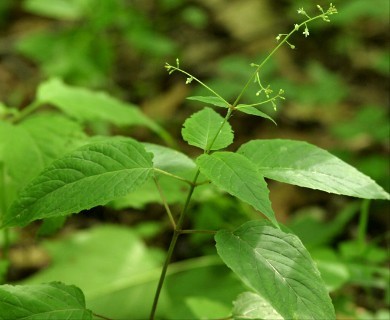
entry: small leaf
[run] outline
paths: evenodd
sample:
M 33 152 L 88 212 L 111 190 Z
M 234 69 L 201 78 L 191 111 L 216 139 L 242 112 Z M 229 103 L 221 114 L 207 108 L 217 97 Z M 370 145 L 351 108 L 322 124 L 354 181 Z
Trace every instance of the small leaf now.
M 41 103 L 49 103 L 58 108 L 66 114 L 82 122 L 107 121 L 119 126 L 128 126 L 139 125 L 148 127 L 164 137 L 168 134 L 154 122 L 144 115 L 138 108 L 131 104 L 122 102 L 110 96 L 103 92 L 92 91 L 85 88 L 74 87 L 67 85 L 57 78 L 53 78 L 41 84 L 38 89 L 37 100 Z
M 273 309 L 285 319 L 297 319 L 301 320 L 310 319 L 335 319 L 334 309 L 324 283 L 316 266 L 309 254 L 297 236 L 273 227 L 270 222 L 262 221 L 251 221 L 246 223 L 233 232 L 229 231 L 219 231 L 215 236 L 218 253 L 226 264 L 239 276 L 244 283 L 267 301 Z
M 237 298 L 233 303 L 234 306 L 233 311 L 233 320 L 270 320 L 285 320 L 275 310 L 270 304 L 270 303 L 263 298 L 259 295 L 255 293 L 251 292 L 245 292 L 240 294 Z
M 197 158 L 197 163 L 202 174 L 211 180 L 215 185 L 243 201 L 248 203 L 268 217 L 276 226 L 278 225 L 268 196 L 269 191 L 262 175 L 258 173 L 256 167 L 247 159 L 242 155 L 230 152 L 217 152 L 210 155 L 204 154 Z
M 236 111 L 237 110 L 244 113 L 261 117 L 268 119 L 274 123 L 276 126 L 276 123 L 270 116 L 254 107 L 250 105 L 240 104 L 236 107 Z
M 108 202 L 125 195 L 143 185 L 152 176 L 152 157 L 139 142 L 129 138 L 107 138 L 95 143 L 88 144 L 74 151 L 55 161 L 48 167 L 24 189 L 6 214 L 3 221 L 2 226 L 23 226 L 34 220 L 71 214 L 100 205 L 104 205 Z
M 68 285 L 58 282 L 52 282 L 48 284 L 15 286 L 9 285 L 4 285 L 0 286 L 0 320 L 20 320 L 24 319 L 35 320 L 58 320 L 62 319 L 77 320 L 92 320 L 92 312 L 86 308 L 84 296 L 80 289 L 72 285 Z
M 191 145 L 198 147 L 204 150 L 218 150 L 229 146 L 233 141 L 234 136 L 230 124 L 225 122 L 221 130 L 221 126 L 224 120 L 219 114 L 210 108 L 207 107 L 194 114 L 184 122 L 182 133 L 183 139 Z
M 291 184 L 338 194 L 370 199 L 390 199 L 390 195 L 385 191 L 370 178 L 328 152 L 315 146 L 305 142 L 289 140 L 276 139 L 274 140 L 253 140 L 241 146 L 238 152 L 252 161 L 257 167 L 260 173 L 266 177 L 275 180 Z
M 229 106 L 225 101 L 218 97 L 212 96 L 191 96 L 186 98 L 189 100 L 197 101 L 224 108 L 228 108 Z

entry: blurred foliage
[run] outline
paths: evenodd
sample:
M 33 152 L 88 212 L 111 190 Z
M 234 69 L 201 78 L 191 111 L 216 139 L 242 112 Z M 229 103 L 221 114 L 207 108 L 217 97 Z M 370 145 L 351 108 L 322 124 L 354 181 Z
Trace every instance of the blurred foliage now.
M 275 43 L 276 34 L 287 30 L 297 21 L 296 8 L 312 6 L 312 1 L 266 1 L 269 16 L 263 18 L 274 22 L 265 26 L 246 17 L 236 17 L 247 25 L 258 26 L 258 33 L 250 38 L 239 38 L 231 29 L 236 16 L 229 16 L 230 1 L 215 1 L 215 7 L 208 1 L 160 0 L 156 1 L 98 0 L 1 0 L 0 5 L 0 73 L 0 94 L 11 93 L 0 105 L 0 118 L 7 105 L 26 106 L 39 80 L 56 76 L 68 83 L 93 88 L 99 87 L 147 107 L 154 95 L 158 106 L 168 105 L 164 126 L 177 135 L 183 118 L 193 109 L 197 110 L 199 103 L 169 96 L 183 79 L 167 79 L 163 69 L 164 63 L 173 61 L 178 55 L 194 75 L 199 75 L 209 85 L 229 99 L 234 99 L 252 71 L 250 63 L 259 61 Z M 276 129 L 263 120 L 249 121 L 247 117 L 237 116 L 237 130 L 243 130 L 249 139 L 271 136 L 291 136 L 317 142 L 378 181 L 386 190 L 390 190 L 388 98 L 389 54 L 387 46 L 389 18 L 389 0 L 346 0 L 334 2 L 340 12 L 329 25 L 319 23 L 312 26 L 309 39 L 294 37 L 297 50 L 283 49 L 262 71 L 262 76 L 276 93 L 282 87 L 288 100 L 274 112 L 270 104 L 263 110 L 276 119 L 280 126 Z M 27 284 L 60 279 L 80 286 L 85 292 L 89 306 L 99 312 L 117 317 L 145 317 L 150 308 L 144 297 L 151 295 L 159 274 L 163 253 L 158 247 L 166 245 L 166 225 L 157 213 L 153 222 L 145 222 L 131 208 L 141 209 L 146 220 L 155 211 L 158 194 L 147 185 L 140 192 L 114 203 L 111 207 L 121 211 L 109 218 L 97 212 L 90 212 L 92 221 L 80 215 L 77 220 L 48 222 L 41 227 L 39 239 L 27 239 L 46 250 L 50 257 L 50 265 L 23 281 Z M 316 261 L 330 291 L 340 318 L 388 320 L 390 299 L 388 260 L 388 208 L 383 202 L 372 205 L 365 245 L 358 241 L 360 203 L 339 197 L 329 197 L 324 204 L 322 199 L 309 199 L 286 206 L 285 216 L 289 226 L 302 240 Z M 160 312 L 165 316 L 178 318 L 190 314 L 194 317 L 226 315 L 233 297 L 245 290 L 215 256 L 196 257 L 216 252 L 210 235 L 190 235 L 183 243 L 176 256 L 176 260 L 187 259 L 173 264 L 162 299 Z M 245 220 L 257 218 L 253 210 L 208 189 L 196 197 L 189 225 L 194 228 L 234 228 Z M 167 177 L 161 181 L 170 203 L 178 203 L 186 190 L 174 188 Z M 255 87 L 242 98 L 244 103 L 256 103 Z M 193 85 L 186 88 L 191 95 L 203 95 L 202 88 Z M 128 130 L 104 127 L 102 132 L 128 134 Z M 107 223 L 119 222 L 130 225 L 131 229 L 111 225 L 103 226 Z M 12 234 L 14 244 L 24 243 L 21 236 Z M 218 286 L 219 281 L 229 282 L 230 290 Z M 92 224 L 103 225 L 81 231 L 74 231 Z M 141 130 L 138 134 L 146 140 L 150 138 Z M 66 230 L 55 234 L 63 222 Z M 274 201 L 275 205 L 286 200 L 282 198 Z M 129 310 L 137 310 L 138 315 L 131 314 Z

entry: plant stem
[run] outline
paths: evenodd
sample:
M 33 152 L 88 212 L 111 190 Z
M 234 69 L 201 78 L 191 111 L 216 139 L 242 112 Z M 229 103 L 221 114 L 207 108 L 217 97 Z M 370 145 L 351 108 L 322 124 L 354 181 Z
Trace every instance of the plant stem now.
M 158 191 L 163 202 L 164 207 L 167 213 L 173 227 L 173 229 L 176 229 L 176 224 L 173 216 L 169 206 L 164 195 L 159 183 L 158 180 L 154 174 L 153 178 Z
M 163 170 L 157 168 L 153 168 L 154 171 L 165 175 L 173 178 L 184 182 L 191 185 L 192 183 L 192 182 L 179 176 L 175 175 Z
M 7 207 L 6 198 L 5 178 L 5 174 L 4 163 L 0 161 L 0 187 L 1 185 L 0 192 L 0 220 L 2 220 L 4 215 L 5 215 Z M 10 239 L 9 232 L 9 228 L 5 228 L 3 231 L 3 241 L 2 256 L 2 260 L 3 260 L 7 261 L 9 256 Z
M 105 320 L 113 320 L 110 318 L 108 318 L 104 316 L 96 314 L 97 313 L 92 313 L 94 316 Z
M 166 275 L 168 267 L 171 261 L 172 257 L 178 238 L 181 233 L 181 229 L 184 221 L 185 214 L 187 213 L 189 206 L 196 184 L 198 178 L 200 173 L 199 168 L 196 173 L 189 191 L 186 201 L 175 228 L 173 234 L 168 250 L 166 259 L 164 263 L 158 284 L 155 294 L 151 312 L 149 319 L 154 320 L 159 298 L 161 291 Z
M 31 104 L 26 107 L 20 112 L 16 115 L 9 121 L 12 123 L 16 123 L 18 122 L 33 112 L 41 106 L 43 104 L 39 101 L 34 100 Z
M 370 200 L 368 199 L 364 199 L 361 206 L 359 223 L 358 230 L 358 242 L 362 251 L 365 248 L 366 244 L 366 237 L 368 221 L 369 213 Z
M 204 150 L 204 154 L 210 154 L 212 147 L 224 126 L 231 116 L 249 85 L 258 74 L 259 71 L 262 67 L 279 48 L 285 43 L 286 43 L 290 36 L 302 26 L 309 22 L 325 15 L 324 13 L 313 18 L 307 17 L 310 18 L 294 28 L 288 35 L 287 33 L 284 38 L 258 66 L 241 91 L 232 105 L 230 105 L 225 99 L 212 89 L 201 81 L 187 72 L 179 68 L 179 64 L 178 60 L 176 67 L 169 65 L 166 66 L 168 70 L 171 73 L 175 70 L 187 75 L 191 81 L 194 80 L 199 83 L 216 96 L 226 103 L 228 107 L 227 113 L 217 132 L 208 148 Z M 213 231 L 205 230 L 182 230 L 183 221 L 188 209 L 194 190 L 197 185 L 197 180 L 201 171 L 198 169 L 192 182 L 190 185 L 190 189 L 183 209 L 175 226 L 173 221 L 174 229 L 172 238 L 168 249 L 167 256 L 162 269 L 155 295 L 149 320 L 154 320 L 159 298 L 167 272 L 168 267 L 171 261 L 172 257 L 178 238 L 180 234 L 200 232 L 203 233 L 214 233 Z M 166 204 L 166 210 L 172 222 L 173 218 L 168 206 Z M 163 194 L 159 188 L 157 180 L 155 180 L 161 195 Z M 160 170 L 156 171 L 166 174 L 168 174 Z M 162 197 L 165 205 L 165 203 L 163 196 Z M 260 105 L 261 103 L 254 105 Z
M 170 66 L 172 69 L 180 72 L 186 75 L 200 84 L 205 88 L 212 93 L 217 97 L 221 99 L 222 101 L 226 103 L 227 106 L 230 104 L 220 95 L 215 91 L 200 80 L 184 70 L 183 70 L 178 67 Z
M 218 231 L 210 230 L 181 230 L 180 234 L 200 234 L 198 233 L 205 234 L 211 234 L 215 235 L 217 232 Z
M 260 70 L 265 64 L 283 44 L 287 43 L 287 41 L 291 36 L 294 33 L 301 27 L 312 21 L 320 18 L 324 16 L 326 14 L 320 14 L 320 15 L 310 18 L 298 25 L 298 27 L 293 29 L 291 32 L 286 35 L 285 36 L 281 42 L 275 47 L 257 67 L 253 74 L 252 75 L 248 80 L 243 88 L 234 102 L 232 106 L 234 108 L 237 106 L 243 95 L 245 93 L 249 86 Z

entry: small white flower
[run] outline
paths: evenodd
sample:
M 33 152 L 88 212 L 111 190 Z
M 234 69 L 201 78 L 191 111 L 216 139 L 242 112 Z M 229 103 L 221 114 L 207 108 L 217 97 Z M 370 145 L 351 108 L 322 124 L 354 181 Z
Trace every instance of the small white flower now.
M 279 34 L 276 38 L 277 42 L 278 41 L 281 39 L 281 35 Z
M 297 10 L 298 14 L 302 14 L 305 15 L 306 14 L 304 9 L 302 8 L 304 7 L 300 8 Z
M 309 31 L 307 27 L 306 27 L 303 33 L 305 36 L 305 37 L 309 36 Z
M 299 25 L 298 24 L 294 24 L 294 28 L 295 30 L 299 30 Z

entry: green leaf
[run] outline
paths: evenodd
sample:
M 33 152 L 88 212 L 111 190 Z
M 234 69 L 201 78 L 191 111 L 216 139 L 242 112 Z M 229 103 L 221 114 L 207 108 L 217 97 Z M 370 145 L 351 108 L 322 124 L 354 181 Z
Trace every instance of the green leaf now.
M 79 19 L 83 17 L 87 11 L 88 7 L 91 3 L 91 0 L 70 0 L 66 1 L 62 0 L 26 0 L 23 4 L 24 9 L 30 12 L 40 15 L 56 19 L 73 20 Z
M 153 153 L 153 162 L 154 168 L 162 170 L 166 172 L 180 177 L 184 179 L 193 179 L 197 167 L 194 161 L 184 154 L 176 150 L 158 145 L 147 143 L 142 143 L 144 144 L 146 151 Z M 162 203 L 161 197 L 154 181 L 151 180 L 146 182 L 143 186 L 134 192 L 130 193 L 124 197 L 118 199 L 110 203 L 110 205 L 117 210 L 130 207 L 139 209 L 143 208 L 150 203 Z M 158 182 L 163 192 L 167 204 L 178 203 L 185 201 L 186 196 L 189 189 L 189 185 L 183 182 L 162 174 L 157 174 Z
M 260 173 L 266 177 L 275 180 L 308 188 L 317 189 L 332 193 L 371 199 L 390 199 L 390 195 L 386 192 L 370 178 L 328 152 L 324 150 L 305 142 L 289 140 L 276 139 L 274 140 L 253 140 L 241 146 L 238 152 L 252 161 L 257 167 Z
M 196 170 L 196 166 L 195 162 L 186 155 L 174 149 L 154 144 L 148 143 L 143 143 L 147 151 L 153 153 L 153 163 L 154 167 L 173 174 L 181 176 L 184 178 L 190 173 L 194 173 Z
M 5 201 L 0 207 L 7 209 L 15 199 L 17 193 L 41 171 L 44 167 L 45 159 L 38 147 L 37 143 L 25 129 L 5 122 L 0 122 L 0 193 L 1 201 Z
M 37 148 L 41 154 L 44 166 L 46 166 L 61 155 L 84 144 L 88 138 L 84 132 L 80 124 L 62 115 L 54 114 L 39 114 L 39 115 L 27 118 L 27 119 L 20 123 L 20 127 L 26 130 L 34 140 Z
M 276 126 L 276 123 L 270 116 L 254 107 L 250 105 L 240 104 L 236 107 L 236 111 L 237 110 L 244 113 L 261 117 L 268 119 L 274 123 Z
M 263 298 L 259 295 L 255 293 L 251 292 L 245 292 L 240 294 L 237 298 L 233 303 L 233 320 L 260 320 L 285 320 L 275 310 L 270 304 L 270 303 Z
M 145 183 L 152 176 L 152 157 L 140 143 L 130 138 L 108 138 L 99 142 L 88 144 L 55 161 L 48 167 L 22 191 L 19 197 L 14 203 L 4 218 L 2 226 L 23 226 L 34 220 L 71 214 L 100 205 L 104 205 L 108 202 L 135 190 Z
M 139 125 L 148 127 L 163 136 L 167 135 L 158 125 L 143 114 L 138 108 L 131 104 L 122 102 L 110 96 L 103 92 L 92 91 L 84 88 L 73 87 L 67 85 L 57 78 L 52 78 L 40 85 L 38 89 L 37 100 L 41 103 L 49 103 L 58 108 L 66 114 L 82 122 L 107 121 L 119 126 L 128 126 Z
M 87 307 L 99 314 L 106 315 L 113 319 L 144 319 L 151 308 L 153 293 L 156 287 L 158 277 L 164 257 L 162 250 L 148 248 L 134 231 L 129 228 L 106 224 L 97 226 L 90 229 L 78 231 L 68 235 L 67 237 L 48 240 L 43 243 L 44 249 L 50 254 L 51 262 L 49 266 L 29 278 L 24 280 L 22 284 L 34 284 L 51 281 L 56 279 L 66 283 L 71 283 L 81 288 L 85 296 Z M 161 300 L 163 308 L 165 303 Z
M 210 104 L 216 106 L 224 108 L 228 108 L 228 104 L 225 101 L 218 97 L 212 96 L 191 96 L 186 98 L 189 100 L 198 101 L 204 103 Z
M 191 145 L 198 147 L 204 150 L 218 150 L 229 146 L 233 141 L 234 136 L 230 124 L 226 121 L 222 128 L 221 127 L 224 120 L 223 117 L 210 108 L 207 107 L 194 114 L 184 122 L 182 133 L 183 139 Z
M 251 221 L 246 223 L 233 232 L 229 231 L 219 231 L 215 236 L 218 253 L 224 261 L 241 279 L 248 287 L 252 289 L 267 301 L 277 313 L 285 319 L 297 319 L 301 320 L 310 319 L 335 319 L 335 314 L 331 300 L 314 262 L 297 236 L 284 232 L 272 226 L 267 221 Z
M 106 315 L 111 319 L 148 319 L 165 255 L 162 250 L 148 246 L 141 240 L 137 232 L 131 228 L 123 226 L 106 224 L 83 230 L 79 230 L 64 237 L 58 237 L 43 242 L 44 249 L 51 257 L 50 265 L 24 280 L 23 284 L 34 284 L 51 281 L 55 279 L 76 285 L 83 290 L 88 308 L 99 314 Z M 212 313 L 215 309 L 208 312 L 208 318 L 226 317 L 230 314 L 231 302 L 241 291 L 245 290 L 242 284 L 223 263 L 219 257 L 214 255 L 177 262 L 170 265 L 157 310 L 157 319 L 175 319 L 196 318 L 193 313 L 203 307 L 193 302 L 190 306 L 185 303 L 189 298 L 203 298 L 223 305 L 227 313 Z M 215 283 L 223 283 L 225 286 L 216 286 Z M 138 223 L 137 229 L 143 225 Z
M 92 312 L 86 309 L 84 295 L 80 289 L 72 285 L 68 285 L 58 282 L 53 282 L 48 284 L 21 286 L 4 285 L 0 286 L 0 320 L 20 320 L 24 319 L 35 320 L 60 320 L 64 319 L 73 320 L 92 320 Z
M 278 225 L 268 196 L 269 192 L 263 176 L 259 174 L 255 166 L 247 159 L 242 155 L 230 152 L 217 152 L 210 155 L 201 155 L 197 160 L 201 173 L 211 180 L 215 185 L 243 201 L 248 203 L 268 217 L 277 227 Z

